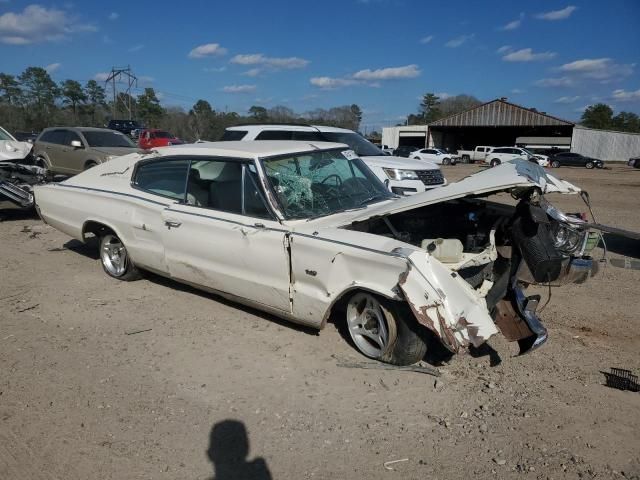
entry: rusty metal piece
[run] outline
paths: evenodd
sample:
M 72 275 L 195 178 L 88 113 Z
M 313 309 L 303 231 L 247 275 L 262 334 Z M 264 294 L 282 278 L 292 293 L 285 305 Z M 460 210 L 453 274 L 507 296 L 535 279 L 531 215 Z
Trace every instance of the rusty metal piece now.
M 503 299 L 496 304 L 495 311 L 496 311 L 494 320 L 496 324 L 505 338 L 510 341 L 517 341 L 532 336 L 533 333 L 525 321 L 518 314 L 509 300 Z

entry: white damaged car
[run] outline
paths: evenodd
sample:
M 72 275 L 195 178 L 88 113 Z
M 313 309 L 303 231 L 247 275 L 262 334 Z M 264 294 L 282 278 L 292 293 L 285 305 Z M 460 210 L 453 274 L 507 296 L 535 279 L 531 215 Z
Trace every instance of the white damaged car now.
M 137 279 L 141 270 L 148 270 L 321 330 L 331 317 L 345 326 L 356 348 L 368 357 L 400 365 L 420 361 L 435 339 L 453 353 L 471 344 L 478 347 L 499 331 L 510 340 L 518 342 L 521 354 L 543 345 L 548 333 L 536 313 L 540 296 L 525 294 L 527 285 L 582 283 L 596 271 L 588 251 L 598 242 L 586 220 L 559 212 L 547 199 L 553 194 L 579 194 L 580 188 L 551 176 L 533 162 L 513 162 L 468 177 L 448 186 L 406 197 L 393 196 L 354 152 L 342 144 L 286 141 L 204 143 L 163 148 L 147 154 L 130 154 L 97 166 L 63 182 L 35 187 L 37 208 L 44 222 L 79 240 L 98 236 L 101 266 L 108 275 L 123 280 Z M 517 201 L 516 207 L 486 199 L 498 192 L 509 192 Z

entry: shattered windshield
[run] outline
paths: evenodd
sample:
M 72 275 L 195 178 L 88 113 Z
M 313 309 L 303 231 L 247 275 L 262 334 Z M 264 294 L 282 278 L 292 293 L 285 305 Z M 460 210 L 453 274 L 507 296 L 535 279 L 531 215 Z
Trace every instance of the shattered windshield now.
M 390 193 L 361 160 L 350 150 L 324 150 L 279 157 L 263 160 L 263 166 L 271 188 L 277 198 L 286 217 L 292 219 L 310 218 L 332 214 L 351 209 L 364 208 L 369 204 L 392 198 Z
M 326 138 L 326 141 L 346 144 L 359 156 L 381 156 L 385 154 L 380 149 L 360 135 L 353 132 L 322 132 L 322 136 Z
M 124 135 L 118 132 L 112 131 L 82 131 L 90 147 L 135 147 L 135 144 Z
M 4 129 L 0 128 L 0 141 L 15 141 L 15 139 L 7 132 Z

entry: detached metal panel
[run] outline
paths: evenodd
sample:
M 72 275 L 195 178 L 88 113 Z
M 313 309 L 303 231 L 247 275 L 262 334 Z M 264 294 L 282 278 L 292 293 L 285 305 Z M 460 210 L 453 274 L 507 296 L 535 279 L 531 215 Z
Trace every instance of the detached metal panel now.
M 591 129 L 583 127 L 577 126 L 573 129 L 571 148 L 570 151 L 606 161 L 626 161 L 631 157 L 640 155 L 640 134 Z
M 570 126 L 575 124 L 543 113 L 535 111 L 498 99 L 460 113 L 432 122 L 429 126 L 466 127 L 493 127 L 497 126 L 514 127 L 529 126 L 533 127 L 538 126 Z

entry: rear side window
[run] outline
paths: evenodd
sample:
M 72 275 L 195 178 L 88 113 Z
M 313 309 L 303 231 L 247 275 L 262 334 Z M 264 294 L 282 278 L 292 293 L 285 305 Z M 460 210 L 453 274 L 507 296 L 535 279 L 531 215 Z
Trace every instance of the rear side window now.
M 66 140 L 66 130 L 53 130 L 44 133 L 40 139 L 40 141 L 56 144 L 64 145 Z
M 185 200 L 186 183 L 189 164 L 189 159 L 180 159 L 178 160 L 165 160 L 152 162 L 138 166 L 133 184 L 138 188 L 159 195 L 180 201 Z
M 241 140 L 245 137 L 248 132 L 245 130 L 226 130 L 223 135 L 221 140 L 224 141 L 236 141 Z
M 256 135 L 256 140 L 292 140 L 293 135 L 291 131 L 275 130 L 265 130 Z

